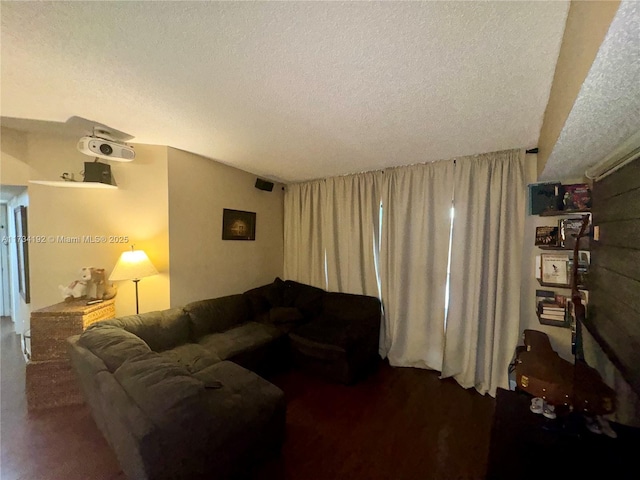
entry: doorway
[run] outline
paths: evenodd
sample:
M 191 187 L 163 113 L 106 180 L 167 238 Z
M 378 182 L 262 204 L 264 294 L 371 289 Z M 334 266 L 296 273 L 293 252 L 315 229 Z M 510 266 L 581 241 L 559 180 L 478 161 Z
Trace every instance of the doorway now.
M 0 243 L 0 317 L 11 317 L 12 313 L 11 304 L 12 300 L 11 291 L 11 280 L 9 266 L 9 242 L 8 217 L 7 203 L 0 203 L 0 236 L 2 243 Z
M 19 245 L 16 241 L 17 232 L 14 211 L 28 206 L 29 200 L 26 186 L 0 185 L 0 316 L 10 317 L 14 325 L 15 333 L 24 336 L 28 328 L 30 309 L 28 302 L 20 293 L 19 272 L 27 266 L 19 257 Z

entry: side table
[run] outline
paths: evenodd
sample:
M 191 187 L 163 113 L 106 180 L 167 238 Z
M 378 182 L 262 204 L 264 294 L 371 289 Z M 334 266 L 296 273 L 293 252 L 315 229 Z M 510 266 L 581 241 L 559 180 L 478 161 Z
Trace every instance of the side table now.
M 78 299 L 59 303 L 31 312 L 31 356 L 26 366 L 26 394 L 28 410 L 35 410 L 82 403 L 83 399 L 69 361 L 66 340 L 70 336 L 79 334 L 94 322 L 115 317 L 115 298 L 88 306 L 86 299 Z

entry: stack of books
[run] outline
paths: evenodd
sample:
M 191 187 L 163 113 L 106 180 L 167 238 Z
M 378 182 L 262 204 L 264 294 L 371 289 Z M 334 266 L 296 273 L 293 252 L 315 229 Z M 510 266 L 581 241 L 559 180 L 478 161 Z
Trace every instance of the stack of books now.
M 553 291 L 547 290 L 536 290 L 537 308 L 537 313 L 540 323 L 548 325 L 553 325 L 563 327 L 567 327 L 567 316 L 566 312 L 567 300 L 566 296 L 558 294 Z
M 547 320 L 554 321 L 561 323 L 565 323 L 565 307 L 561 306 L 557 303 L 546 302 L 542 302 L 540 306 L 540 318 Z

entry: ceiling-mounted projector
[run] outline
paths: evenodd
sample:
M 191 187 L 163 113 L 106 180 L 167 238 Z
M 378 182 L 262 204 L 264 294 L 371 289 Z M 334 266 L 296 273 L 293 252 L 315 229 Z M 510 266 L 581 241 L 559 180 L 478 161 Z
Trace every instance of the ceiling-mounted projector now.
M 80 139 L 77 145 L 78 150 L 82 153 L 91 156 L 114 161 L 125 162 L 130 162 L 134 160 L 135 156 L 135 152 L 133 148 L 121 143 L 115 141 L 102 138 L 95 136 L 85 136 Z

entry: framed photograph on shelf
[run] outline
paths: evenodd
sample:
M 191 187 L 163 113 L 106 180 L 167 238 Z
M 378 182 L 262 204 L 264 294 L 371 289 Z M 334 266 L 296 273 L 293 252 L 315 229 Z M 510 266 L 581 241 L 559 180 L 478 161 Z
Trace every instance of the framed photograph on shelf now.
M 531 215 L 537 215 L 549 211 L 557 211 L 561 210 L 562 204 L 562 197 L 560 193 L 561 184 L 557 182 L 551 182 L 547 183 L 543 183 L 531 184 L 528 186 L 529 190 L 529 210 Z
M 565 286 L 569 284 L 569 276 L 568 272 L 569 256 L 568 254 L 541 254 L 541 283 L 546 284 L 562 286 Z
M 559 226 L 536 226 L 535 246 L 546 246 L 555 247 L 559 245 Z
M 223 217 L 222 240 L 255 240 L 256 220 L 256 213 L 229 209 L 223 209 Z
M 572 184 L 570 185 L 562 185 L 562 209 L 566 211 L 585 211 L 590 209 L 592 205 L 591 192 L 588 184 Z

